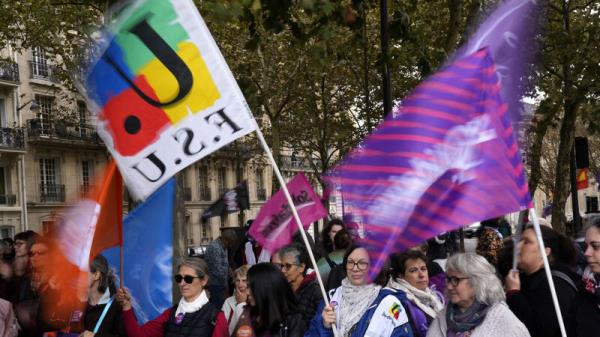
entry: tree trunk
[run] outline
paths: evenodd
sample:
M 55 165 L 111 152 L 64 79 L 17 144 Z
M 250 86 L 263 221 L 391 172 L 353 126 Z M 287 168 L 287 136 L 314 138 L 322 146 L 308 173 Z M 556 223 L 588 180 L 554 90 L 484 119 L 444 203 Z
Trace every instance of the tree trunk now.
M 529 178 L 529 191 L 533 197 L 541 178 L 541 159 L 542 145 L 547 131 L 552 121 L 554 115 L 553 111 L 546 111 L 544 102 L 541 102 L 536 114 L 539 118 L 532 130 L 533 136 L 530 149 L 529 158 L 530 171 Z
M 556 167 L 556 178 L 553 193 L 552 222 L 552 227 L 556 230 L 562 233 L 566 233 L 566 221 L 565 208 L 568 195 L 570 188 L 569 182 L 570 158 L 570 153 L 573 146 L 577 107 L 577 103 L 574 102 L 569 94 L 570 90 L 564 93 L 565 97 L 564 105 L 564 115 L 560 131 L 560 141 Z
M 446 35 L 446 39 L 444 49 L 448 55 L 456 46 L 457 40 L 459 36 L 459 31 L 462 12 L 462 0 L 447 0 L 447 6 L 449 10 L 449 16 L 448 29 Z

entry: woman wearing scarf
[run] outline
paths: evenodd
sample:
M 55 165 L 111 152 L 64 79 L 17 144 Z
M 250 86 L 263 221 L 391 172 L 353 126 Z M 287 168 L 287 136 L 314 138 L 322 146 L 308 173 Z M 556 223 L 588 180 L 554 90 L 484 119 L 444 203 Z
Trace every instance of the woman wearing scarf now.
M 139 326 L 132 308 L 130 295 L 122 288 L 117 291 L 116 299 L 123 308 L 122 313 L 126 331 L 128 337 L 229 337 L 227 322 L 223 313 L 209 301 L 205 288 L 208 281 L 208 268 L 206 263 L 203 259 L 196 257 L 186 257 L 178 267 L 178 272 L 174 277 L 182 296 L 179 304 L 166 310 L 156 318 L 147 322 L 143 326 Z
M 126 336 L 125 329 L 121 315 L 121 308 L 119 304 L 114 302 L 112 297 L 116 292 L 114 280 L 114 276 L 110 270 L 108 263 L 105 257 L 101 255 L 97 255 L 90 263 L 88 298 L 88 303 L 84 315 L 84 326 L 85 330 L 80 337 L 111 337 Z
M 400 301 L 406 300 L 405 294 L 368 282 L 368 275 L 370 260 L 367 251 L 361 245 L 354 245 L 349 248 L 344 257 L 343 264 L 346 269 L 346 277 L 342 281 L 342 285 L 338 288 L 330 291 L 330 302 L 326 307 L 322 301 L 315 316 L 310 323 L 309 329 L 304 336 L 309 337 L 328 337 L 333 336 L 333 324 L 337 329 L 337 336 L 344 337 L 374 336 L 385 337 L 412 337 L 413 335 L 406 312 Z
M 420 250 L 410 250 L 404 253 L 391 256 L 391 277 L 387 286 L 405 293 L 408 301 L 404 302 L 409 313 L 409 318 L 415 337 L 425 337 L 429 326 L 439 311 L 443 310 L 443 300 L 440 295 L 429 288 L 429 280 L 426 257 Z
M 600 329 L 600 220 L 597 220 L 586 230 L 585 241 L 587 247 L 584 252 L 588 265 L 583 274 L 583 281 L 584 287 L 580 290 L 576 299 L 576 337 L 587 337 L 598 336 Z
M 530 337 L 527 329 L 510 310 L 504 301 L 505 295 L 500 281 L 495 274 L 495 270 L 484 257 L 471 253 L 458 253 L 449 258 L 447 262 L 447 286 L 446 291 L 448 302 L 446 306 L 431 324 L 426 337 Z

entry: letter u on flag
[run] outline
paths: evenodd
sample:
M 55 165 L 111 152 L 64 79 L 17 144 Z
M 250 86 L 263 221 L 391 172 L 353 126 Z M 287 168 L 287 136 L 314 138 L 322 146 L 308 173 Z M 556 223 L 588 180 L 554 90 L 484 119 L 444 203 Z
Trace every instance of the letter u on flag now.
M 256 124 L 245 100 L 223 57 L 196 8 L 192 0 L 137 0 L 129 3 L 103 32 L 90 66 L 81 85 L 98 120 L 98 132 L 116 161 L 130 192 L 138 199 L 144 199 L 177 172 L 234 140 L 256 130 Z
M 293 218 L 292 211 L 282 190 L 279 190 L 261 209 L 253 222 L 249 231 L 249 234 L 266 249 L 272 253 L 291 242 L 292 237 L 298 229 L 298 225 Z M 294 177 L 291 181 L 286 184 L 295 206 L 305 229 L 309 227 L 311 223 L 325 217 L 327 213 L 319 198 L 312 188 L 305 175 L 301 172 Z

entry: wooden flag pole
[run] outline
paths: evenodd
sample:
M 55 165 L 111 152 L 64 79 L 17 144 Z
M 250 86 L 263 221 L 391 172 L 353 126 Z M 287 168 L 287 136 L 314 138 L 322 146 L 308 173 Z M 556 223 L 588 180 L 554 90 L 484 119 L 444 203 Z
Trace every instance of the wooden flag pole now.
M 545 249 L 538 219 L 534 208 L 530 208 L 529 211 L 530 217 L 533 222 L 535 231 L 537 238 L 541 256 L 543 257 L 544 267 L 549 285 L 553 302 L 558 320 L 559 326 L 561 331 L 562 337 L 567 337 L 563 319 L 560 309 L 558 301 L 555 287 L 550 268 L 549 264 L 548 259 L 545 253 Z
M 322 279 L 318 271 L 317 263 L 309 243 L 302 223 L 300 219 L 286 184 L 274 159 L 271 151 L 258 125 L 256 125 L 256 133 L 261 144 L 266 153 L 269 160 L 273 167 L 273 170 L 281 186 L 281 188 L 287 200 L 298 228 L 308 252 L 309 257 L 316 275 L 319 286 L 325 303 L 328 304 L 329 302 Z M 335 337 L 339 337 L 334 323 L 332 329 Z M 255 119 L 253 123 L 256 123 Z

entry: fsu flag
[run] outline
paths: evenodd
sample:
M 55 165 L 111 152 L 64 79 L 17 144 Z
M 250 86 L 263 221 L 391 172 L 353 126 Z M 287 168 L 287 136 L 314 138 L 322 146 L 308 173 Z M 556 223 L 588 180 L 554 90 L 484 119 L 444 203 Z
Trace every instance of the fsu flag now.
M 222 216 L 227 214 L 249 209 L 249 195 L 246 180 L 240 183 L 233 189 L 226 191 L 219 199 L 203 212 L 201 218 L 203 222 L 212 217 L 218 216 Z
M 263 206 L 250 227 L 249 234 L 266 249 L 271 253 L 291 242 L 293 234 L 298 230 L 298 226 L 293 217 L 290 206 L 282 190 L 280 190 Z M 287 183 L 287 187 L 296 207 L 300 219 L 303 223 L 305 230 L 309 227 L 311 223 L 327 216 L 327 212 L 305 176 L 302 172 L 294 177 L 291 181 Z
M 119 11 L 112 24 L 101 33 L 100 43 L 91 52 L 94 56 L 85 77 L 83 89 L 98 120 L 98 131 L 118 165 L 130 192 L 138 199 L 144 199 L 177 172 L 234 140 L 255 130 L 256 124 L 245 100 L 223 57 L 192 0 L 135 0 Z

